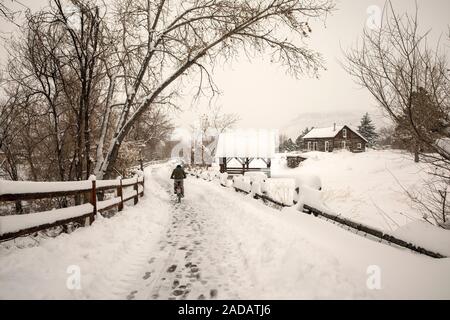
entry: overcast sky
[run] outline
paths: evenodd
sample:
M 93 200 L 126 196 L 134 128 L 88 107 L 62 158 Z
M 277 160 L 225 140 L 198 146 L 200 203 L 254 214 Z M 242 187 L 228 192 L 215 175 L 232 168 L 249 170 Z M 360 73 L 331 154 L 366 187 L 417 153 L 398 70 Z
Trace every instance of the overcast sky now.
M 334 123 L 357 125 L 363 113 L 369 112 L 380 127 L 384 122 L 376 104 L 366 90 L 359 88 L 345 72 L 339 64 L 342 59 L 342 49 L 346 49 L 358 40 L 370 16 L 367 10 L 373 6 L 383 7 L 385 0 L 336 0 L 337 11 L 327 19 L 325 24 L 318 22 L 311 24 L 313 31 L 310 42 L 310 47 L 323 54 L 326 61 L 327 71 L 322 71 L 319 80 L 305 77 L 298 80 L 286 75 L 284 69 L 270 63 L 268 59 L 256 59 L 252 61 L 242 58 L 232 64 L 215 69 L 215 80 L 222 93 L 215 103 L 223 106 L 224 112 L 239 113 L 241 120 L 238 126 L 248 128 L 264 128 L 279 129 L 294 137 L 306 126 L 330 126 Z M 450 5 L 450 0 L 416 0 L 419 7 L 419 21 L 423 29 L 431 29 L 434 40 L 448 33 Z M 178 113 L 174 119 L 177 125 L 185 127 L 195 119 L 195 113 L 187 101 L 183 112 Z M 392 0 L 394 6 L 399 12 L 413 11 L 415 7 L 415 0 Z M 21 0 L 23 4 L 35 9 L 45 5 L 47 0 Z M 1 31 L 12 30 L 12 26 L 0 21 Z M 6 53 L 0 48 L 0 58 L 4 62 Z M 447 42 L 449 51 L 450 42 Z

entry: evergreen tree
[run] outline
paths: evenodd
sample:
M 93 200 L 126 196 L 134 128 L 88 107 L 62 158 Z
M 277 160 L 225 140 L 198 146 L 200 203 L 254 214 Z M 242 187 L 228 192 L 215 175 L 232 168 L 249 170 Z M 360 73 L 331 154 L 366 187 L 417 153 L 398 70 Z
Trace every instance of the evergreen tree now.
M 295 151 L 297 149 L 297 145 L 293 142 L 291 138 L 289 138 L 285 143 L 284 147 L 285 151 L 290 152 Z
M 307 126 L 297 138 L 295 142 L 297 149 L 301 150 L 304 149 L 303 142 L 303 137 L 311 131 L 315 127 L 308 128 Z
M 280 149 L 279 147 L 280 152 L 290 152 L 295 151 L 297 150 L 297 146 L 293 141 L 291 138 L 283 137 L 286 138 L 282 140 L 280 144 Z
M 419 88 L 419 90 L 412 93 L 412 103 L 410 111 L 399 117 L 393 136 L 395 145 L 410 151 L 414 156 L 415 162 L 419 162 L 419 155 L 421 152 L 426 153 L 433 152 L 433 148 L 429 148 L 435 140 L 447 135 L 445 121 L 447 117 L 446 113 L 434 103 L 430 94 L 424 88 Z M 414 126 L 410 125 L 414 122 Z
M 358 131 L 362 136 L 368 140 L 369 145 L 374 145 L 375 142 L 378 136 L 378 135 L 370 117 L 368 113 L 367 113 L 362 117 L 360 126 L 358 127 Z

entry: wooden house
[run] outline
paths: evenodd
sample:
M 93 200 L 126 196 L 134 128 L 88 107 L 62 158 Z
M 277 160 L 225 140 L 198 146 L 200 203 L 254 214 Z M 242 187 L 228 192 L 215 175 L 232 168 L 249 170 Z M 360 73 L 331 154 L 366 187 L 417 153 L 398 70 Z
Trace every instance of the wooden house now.
M 307 151 L 313 151 L 332 152 L 336 150 L 341 150 L 345 149 L 351 152 L 365 152 L 367 143 L 368 143 L 367 139 L 357 132 L 357 130 L 347 125 L 339 126 L 334 125 L 333 127 L 323 128 L 317 128 L 313 129 L 303 137 L 304 146 Z

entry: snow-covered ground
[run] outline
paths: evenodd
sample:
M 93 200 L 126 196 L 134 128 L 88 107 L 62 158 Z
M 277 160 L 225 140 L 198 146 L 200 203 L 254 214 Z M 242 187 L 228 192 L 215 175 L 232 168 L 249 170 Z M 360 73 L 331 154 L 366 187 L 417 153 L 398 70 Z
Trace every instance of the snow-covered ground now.
M 145 195 L 137 206 L 128 208 L 111 219 L 97 219 L 91 227 L 80 229 L 69 235 L 62 235 L 55 239 L 42 240 L 39 246 L 22 249 L 0 247 L 0 298 L 59 298 L 178 299 L 219 298 L 262 299 L 345 298 L 365 299 L 392 298 L 450 298 L 450 259 L 434 259 L 366 239 L 335 226 L 323 220 L 299 212 L 294 208 L 287 208 L 280 211 L 266 206 L 260 201 L 219 185 L 218 179 L 210 182 L 191 177 L 185 182 L 186 198 L 176 205 L 172 190 L 169 165 L 146 169 Z M 81 290 L 69 290 L 65 284 L 70 276 L 70 266 L 79 266 L 81 274 Z M 382 288 L 372 290 L 366 285 L 375 269 Z
M 300 164 L 298 168 L 292 169 L 286 168 L 285 161 L 281 157 L 273 161 L 273 174 L 292 176 L 307 174 L 317 175 L 322 181 L 322 199 L 325 205 L 334 212 L 351 219 L 401 237 L 403 239 L 450 256 L 450 232 L 430 225 L 422 220 L 422 216 L 404 190 L 418 193 L 424 186 L 424 182 L 427 178 L 427 170 L 424 164 L 414 162 L 411 155 L 397 151 L 370 151 L 356 154 L 344 151 L 334 153 L 310 152 L 304 154 L 308 159 Z
M 98 218 L 91 227 L 79 229 L 69 235 L 63 234 L 53 239 L 40 239 L 39 245 L 26 238 L 0 244 L 0 299 L 105 299 L 119 297 L 127 292 L 122 285 L 126 280 L 135 278 L 134 270 L 136 266 L 140 267 L 147 257 L 156 241 L 161 237 L 169 221 L 169 215 L 166 198 L 150 197 L 146 198 L 135 206 L 127 206 L 125 210 L 117 214 L 112 219 Z M 69 290 L 65 282 L 72 281 L 69 277 L 76 274 L 78 266 L 81 273 L 81 290 Z M 156 184 L 145 183 L 145 193 L 165 195 Z M 15 244 L 26 244 L 26 242 L 34 246 L 18 249 Z

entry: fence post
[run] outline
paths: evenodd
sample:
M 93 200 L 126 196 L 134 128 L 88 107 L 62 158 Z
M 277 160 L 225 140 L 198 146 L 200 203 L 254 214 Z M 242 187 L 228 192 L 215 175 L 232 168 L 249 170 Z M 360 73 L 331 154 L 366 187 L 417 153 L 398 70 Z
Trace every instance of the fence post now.
M 122 211 L 123 209 L 123 196 L 122 183 L 122 179 L 120 176 L 120 184 L 117 188 L 117 196 L 121 198 L 121 200 L 119 204 L 118 205 L 118 211 Z
M 145 177 L 143 174 L 142 179 L 143 177 L 142 185 L 143 189 L 142 193 L 142 196 L 144 196 L 145 184 Z
M 136 176 L 136 183 L 134 185 L 134 189 L 136 192 L 136 196 L 134 198 L 134 205 L 136 205 L 138 203 L 139 199 L 139 187 L 138 189 L 139 181 L 139 176 Z
M 89 224 L 91 225 L 95 220 L 95 218 L 97 214 L 97 206 L 96 187 L 96 181 L 94 178 L 92 181 L 92 186 L 91 193 L 90 202 L 93 207 L 93 212 L 89 220 Z

